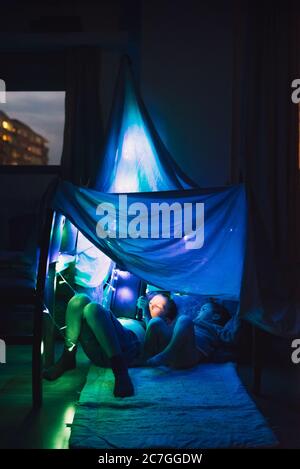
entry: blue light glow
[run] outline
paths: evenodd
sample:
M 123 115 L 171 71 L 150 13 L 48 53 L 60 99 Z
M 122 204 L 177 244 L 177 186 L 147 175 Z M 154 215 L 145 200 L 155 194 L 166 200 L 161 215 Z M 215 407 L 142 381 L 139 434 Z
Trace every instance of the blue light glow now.
M 125 301 L 129 301 L 133 299 L 134 298 L 134 294 L 132 290 L 130 288 L 126 287 L 120 287 L 122 288 L 118 288 L 117 293 L 118 298 Z
M 147 192 L 163 190 L 177 189 L 162 165 L 147 125 L 140 110 L 135 93 L 132 82 L 128 80 L 125 87 L 125 94 L 123 112 L 121 122 L 121 130 L 118 139 L 114 162 L 110 162 L 114 169 L 111 172 L 111 183 L 109 192 Z

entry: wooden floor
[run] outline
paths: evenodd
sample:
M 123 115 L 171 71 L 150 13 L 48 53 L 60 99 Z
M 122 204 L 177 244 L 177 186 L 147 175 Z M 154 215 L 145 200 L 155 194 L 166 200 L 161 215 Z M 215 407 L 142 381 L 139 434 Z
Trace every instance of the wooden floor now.
M 67 373 L 55 382 L 44 382 L 44 403 L 42 409 L 36 414 L 31 413 L 31 376 L 30 372 L 31 346 L 8 346 L 7 351 L 7 363 L 0 366 L 0 448 L 68 448 L 70 429 L 69 425 L 72 421 L 78 396 L 84 384 L 89 365 L 88 361 L 80 350 L 78 358 L 78 368 Z M 263 376 L 262 396 L 256 400 L 258 406 L 269 422 L 280 441 L 280 446 L 284 448 L 300 448 L 300 365 L 281 370 L 270 368 L 266 369 Z M 242 380 L 247 387 L 251 381 L 251 375 L 249 366 L 241 366 L 239 372 Z
M 7 346 L 6 364 L 0 364 L 0 448 L 68 448 L 68 443 L 70 432 L 68 425 L 72 423 L 77 400 L 84 383 L 89 364 L 83 353 L 79 353 L 78 360 L 78 368 L 67 373 L 58 380 L 51 382 L 44 381 L 44 401 L 42 409 L 37 413 L 31 413 L 31 346 Z

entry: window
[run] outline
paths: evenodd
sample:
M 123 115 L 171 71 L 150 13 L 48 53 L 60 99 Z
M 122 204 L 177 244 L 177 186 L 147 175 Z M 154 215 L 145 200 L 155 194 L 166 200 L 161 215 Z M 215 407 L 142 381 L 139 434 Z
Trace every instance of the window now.
M 21 166 L 27 165 L 31 166 L 60 165 L 63 144 L 64 122 L 65 117 L 64 106 L 65 92 L 6 92 L 6 102 L 0 104 L 0 165 L 8 165 Z

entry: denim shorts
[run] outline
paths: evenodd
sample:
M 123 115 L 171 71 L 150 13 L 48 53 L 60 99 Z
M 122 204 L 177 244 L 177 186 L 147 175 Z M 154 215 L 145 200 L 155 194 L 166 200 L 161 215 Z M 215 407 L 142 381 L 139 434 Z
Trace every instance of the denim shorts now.
M 110 368 L 110 361 L 104 350 L 85 319 L 83 318 L 81 332 L 79 338 L 79 342 L 81 345 L 83 350 L 87 356 L 92 362 L 94 364 L 106 368 Z M 141 353 L 142 345 L 136 334 L 131 330 L 123 326 L 117 318 L 110 311 L 111 318 L 114 324 L 122 352 L 128 366 L 130 366 Z

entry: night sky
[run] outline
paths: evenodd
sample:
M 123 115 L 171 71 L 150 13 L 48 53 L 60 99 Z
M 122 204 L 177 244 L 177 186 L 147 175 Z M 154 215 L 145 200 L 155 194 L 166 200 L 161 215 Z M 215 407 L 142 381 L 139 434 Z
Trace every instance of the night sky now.
M 36 132 L 48 140 L 49 154 L 49 164 L 60 164 L 63 140 L 64 122 L 65 117 L 64 112 L 64 102 L 65 92 L 6 92 L 6 104 L 1 103 L 0 108 L 5 113 L 11 118 L 18 119 L 30 127 Z

